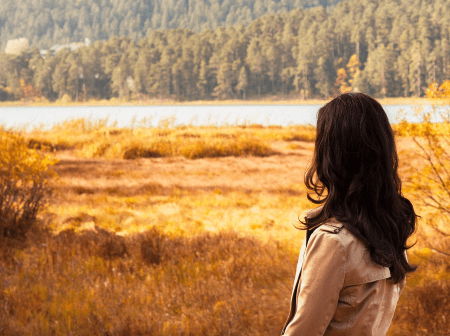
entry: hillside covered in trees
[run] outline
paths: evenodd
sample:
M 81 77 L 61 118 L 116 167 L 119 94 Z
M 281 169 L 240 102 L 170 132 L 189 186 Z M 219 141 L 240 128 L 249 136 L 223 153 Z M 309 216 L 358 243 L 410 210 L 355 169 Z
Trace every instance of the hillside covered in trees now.
M 263 16 L 247 26 L 238 25 L 195 33 L 186 29 L 153 31 L 137 42 L 131 37 L 113 37 L 105 42 L 97 41 L 90 46 L 81 48 L 74 52 L 64 50 L 51 57 L 42 58 L 36 49 L 18 56 L 1 54 L 0 62 L 0 99 L 30 99 L 41 95 L 51 100 L 66 96 L 76 100 L 111 98 L 137 98 L 154 97 L 187 100 L 241 98 L 269 95 L 295 93 L 304 98 L 329 96 L 339 91 L 356 90 L 380 97 L 421 96 L 428 85 L 433 82 L 441 83 L 450 77 L 450 2 L 446 0 L 427 1 L 423 0 L 349 0 L 338 4 L 329 11 L 321 7 L 293 10 L 287 13 Z
M 28 39 L 31 45 L 45 50 L 56 44 L 75 42 L 83 42 L 86 37 L 93 41 L 100 40 L 107 40 L 113 36 L 126 36 L 136 41 L 148 35 L 152 30 L 183 28 L 198 32 L 207 29 L 214 29 L 220 26 L 227 26 L 237 24 L 248 24 L 255 19 L 267 14 L 273 14 L 285 12 L 298 8 L 305 8 L 317 6 L 331 6 L 342 0 L 1 0 L 0 5 L 0 50 L 4 51 L 8 40 L 23 37 Z

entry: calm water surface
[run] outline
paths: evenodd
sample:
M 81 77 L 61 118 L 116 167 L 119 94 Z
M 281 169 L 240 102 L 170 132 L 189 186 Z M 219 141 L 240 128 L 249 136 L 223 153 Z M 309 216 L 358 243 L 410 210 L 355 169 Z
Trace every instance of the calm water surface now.
M 9 127 L 19 127 L 26 126 L 30 128 L 42 125 L 47 128 L 54 124 L 73 118 L 81 118 L 102 119 L 108 117 L 110 122 L 116 121 L 119 127 L 136 125 L 146 117 L 148 126 L 157 126 L 165 120 L 173 120 L 175 125 L 232 125 L 248 123 L 255 123 L 263 125 L 277 125 L 284 126 L 291 125 L 310 124 L 315 125 L 317 111 L 323 105 L 230 105 L 210 106 L 123 106 L 91 107 L 0 107 L 0 124 Z M 420 120 L 414 115 L 415 107 L 410 105 L 385 105 L 384 108 L 391 123 L 395 123 L 398 114 L 401 109 L 409 122 L 415 122 Z M 431 109 L 431 106 L 424 105 L 424 109 Z

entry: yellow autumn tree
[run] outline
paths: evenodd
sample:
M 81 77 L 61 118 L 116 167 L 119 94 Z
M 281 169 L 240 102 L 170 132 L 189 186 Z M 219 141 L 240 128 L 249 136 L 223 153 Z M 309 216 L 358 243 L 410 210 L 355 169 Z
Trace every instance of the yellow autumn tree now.
M 419 156 L 426 165 L 411 165 L 411 169 L 414 173 L 414 177 L 411 181 L 411 188 L 423 205 L 440 212 L 439 218 L 446 218 L 448 231 L 448 235 L 450 238 L 450 114 L 449 107 L 438 105 L 432 107 L 432 110 L 418 109 L 418 114 L 421 119 L 421 123 L 409 123 L 404 119 L 394 127 L 397 135 L 410 137 L 413 141 L 416 147 L 414 155 L 417 159 Z M 427 96 L 435 98 L 442 98 L 447 97 L 445 91 L 433 84 L 431 84 Z
M 418 248 L 413 252 L 409 252 L 413 262 L 421 266 L 417 272 L 413 274 L 410 286 L 403 295 L 403 299 L 399 304 L 393 326 L 399 326 L 401 331 L 412 335 L 424 325 L 432 325 L 435 331 L 449 330 L 450 320 L 440 311 L 448 311 L 448 301 L 444 300 L 450 296 L 450 280 L 448 276 L 450 251 L 450 114 L 447 108 L 441 105 L 433 107 L 431 111 L 424 109 L 418 111 L 422 118 L 421 123 L 409 123 L 405 120 L 396 126 L 396 134 L 402 134 L 411 138 L 415 147 L 404 153 L 405 174 L 410 176 L 404 180 L 405 191 L 413 203 L 417 213 L 423 217 L 419 222 L 419 230 L 417 234 Z
M 0 150 L 2 154 L 0 157 L 0 238 L 24 239 L 27 233 L 36 222 L 38 213 L 41 211 L 50 192 L 49 181 L 55 174 L 50 168 L 57 160 L 32 148 L 28 148 L 27 142 L 19 135 L 4 131 L 0 131 Z
M 437 82 L 432 82 L 426 90 L 425 93 L 428 98 L 450 98 L 450 80 L 446 80 L 439 86 Z
M 340 94 L 351 92 L 352 90 L 351 88 L 346 81 L 347 77 L 348 77 L 345 68 L 339 68 L 337 72 L 337 76 L 336 80 L 335 85 L 338 89 Z
M 356 54 L 353 54 L 350 58 L 346 66 L 347 69 L 343 68 L 343 67 L 338 69 L 337 74 L 335 85 L 338 89 L 341 94 L 351 92 L 357 90 L 357 89 L 354 85 L 356 79 L 360 72 L 360 68 L 361 64 Z M 342 62 L 342 58 L 338 62 L 338 64 Z
M 433 105 L 432 110 L 418 109 L 418 114 L 421 118 L 421 123 L 409 123 L 404 119 L 394 127 L 397 135 L 411 137 L 416 147 L 415 156 L 420 157 L 425 165 L 411 165 L 410 169 L 414 173 L 410 184 L 411 190 L 423 206 L 435 212 L 435 216 L 431 216 L 428 221 L 438 234 L 446 239 L 450 238 L 450 106 L 439 105 Z M 431 83 L 425 93 L 428 98 L 437 99 L 450 98 L 450 80 L 446 80 L 440 86 L 435 82 Z M 450 256 L 450 244 L 441 244 L 439 239 L 434 242 L 430 242 L 431 249 L 437 251 L 442 255 Z
M 405 292 L 403 301 L 399 305 L 394 324 L 401 326 L 401 331 L 411 335 L 425 324 L 434 326 L 432 331 L 449 330 L 450 320 L 440 311 L 448 311 L 448 301 L 444 300 L 450 296 L 450 280 L 448 276 L 450 252 L 450 105 L 435 104 L 430 111 L 425 108 L 417 110 L 422 119 L 420 123 L 410 123 L 403 119 L 396 127 L 396 134 L 411 137 L 416 148 L 410 151 L 409 173 L 411 177 L 405 181 L 406 190 L 413 196 L 413 202 L 416 208 L 423 217 L 426 229 L 418 232 L 418 239 L 423 248 L 415 251 L 413 255 L 423 268 L 416 276 L 423 280 L 416 283 Z M 446 80 L 440 86 L 435 82 L 431 83 L 426 91 L 426 97 L 436 99 L 450 98 L 450 81 Z M 433 333 L 429 328 L 426 334 Z
M 359 61 L 358 56 L 355 54 L 350 57 L 350 58 L 347 65 L 347 71 L 350 77 L 348 81 L 353 91 L 356 91 L 357 89 L 354 84 L 356 79 L 360 72 L 360 68 L 361 64 Z

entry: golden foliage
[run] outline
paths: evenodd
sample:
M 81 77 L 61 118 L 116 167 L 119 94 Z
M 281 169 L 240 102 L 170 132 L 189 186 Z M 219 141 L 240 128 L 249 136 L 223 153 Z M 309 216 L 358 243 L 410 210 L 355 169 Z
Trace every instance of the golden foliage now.
M 360 72 L 360 68 L 361 64 L 359 61 L 358 56 L 355 54 L 350 57 L 350 58 L 347 65 L 348 72 L 350 77 L 349 82 L 352 87 L 356 77 L 358 76 Z
M 335 82 L 335 86 L 337 87 L 340 94 L 348 93 L 353 91 L 355 89 L 354 84 L 356 77 L 359 75 L 361 63 L 359 61 L 358 56 L 355 54 L 350 57 L 350 58 L 346 66 L 347 70 L 344 68 L 339 68 L 337 71 L 337 77 Z M 342 62 L 342 59 L 340 59 L 338 64 Z M 348 83 L 346 82 L 348 77 Z
M 429 85 L 428 89 L 425 90 L 425 93 L 428 98 L 450 98 L 450 80 L 445 80 L 439 87 L 438 83 L 434 82 Z
M 393 130 L 397 136 L 408 137 L 422 137 L 427 136 L 430 132 L 437 136 L 444 136 L 450 134 L 450 124 L 446 123 L 434 123 L 430 122 L 424 123 L 412 123 L 404 120 L 396 124 L 392 125 Z
M 408 123 L 404 120 L 398 124 L 396 130 L 397 134 L 411 136 L 416 146 L 417 155 L 421 156 L 426 164 L 424 167 L 413 167 L 413 173 L 410 185 L 410 190 L 414 191 L 423 205 L 430 207 L 438 211 L 450 214 L 450 119 L 441 113 L 441 117 L 443 117 L 443 122 L 439 123 L 431 123 L 432 118 L 435 112 L 422 112 L 422 122 L 419 124 L 414 124 Z
M 48 155 L 44 155 L 33 149 L 29 149 L 25 141 L 18 135 L 1 131 L 0 136 L 0 172 L 0 237 L 23 238 L 29 229 L 35 223 L 37 214 L 41 209 L 48 191 L 48 182 L 54 173 L 48 168 L 58 161 Z
M 336 87 L 338 87 L 339 91 L 341 94 L 351 92 L 351 88 L 347 83 L 346 81 L 347 77 L 347 73 L 344 67 L 337 70 L 337 76 L 335 84 Z
M 397 134 L 410 137 L 415 145 L 410 155 L 417 162 L 409 164 L 408 177 L 403 183 L 416 209 L 426 213 L 424 217 L 421 229 L 417 237 L 420 247 L 410 256 L 411 262 L 420 265 L 419 269 L 409 277 L 405 291 L 400 300 L 392 330 L 390 335 L 447 335 L 450 328 L 450 299 L 450 268 L 449 263 L 450 249 L 450 118 L 443 113 L 439 113 L 443 120 L 440 124 L 430 122 L 439 110 L 429 112 L 421 111 L 422 122 L 417 124 L 408 123 L 404 120 L 398 124 L 395 130 Z M 445 85 L 439 88 L 434 82 L 427 93 L 430 98 L 443 98 L 445 94 Z

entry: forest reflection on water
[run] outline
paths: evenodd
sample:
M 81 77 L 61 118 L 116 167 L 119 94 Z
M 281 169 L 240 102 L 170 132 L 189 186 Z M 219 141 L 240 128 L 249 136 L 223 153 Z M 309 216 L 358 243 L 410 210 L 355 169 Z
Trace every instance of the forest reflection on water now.
M 117 122 L 117 127 L 138 127 L 141 121 L 145 121 L 144 125 L 148 127 L 157 127 L 165 124 L 170 126 L 189 125 L 195 126 L 210 125 L 223 126 L 228 125 L 259 124 L 264 126 L 273 125 L 285 126 L 307 124 L 315 125 L 317 112 L 322 105 L 204 105 L 200 106 L 190 105 L 171 105 L 169 106 L 119 106 L 73 107 L 0 107 L 0 125 L 7 127 L 25 127 L 29 129 L 41 126 L 45 128 L 69 119 L 79 118 L 100 119 L 109 118 L 109 123 Z M 385 105 L 384 108 L 391 123 L 396 123 L 399 112 L 410 122 L 419 122 L 420 118 L 415 115 L 419 107 L 412 105 Z M 421 105 L 424 110 L 432 110 L 432 105 Z M 439 111 L 447 111 L 445 107 L 440 107 Z M 439 118 L 433 121 L 439 122 Z

